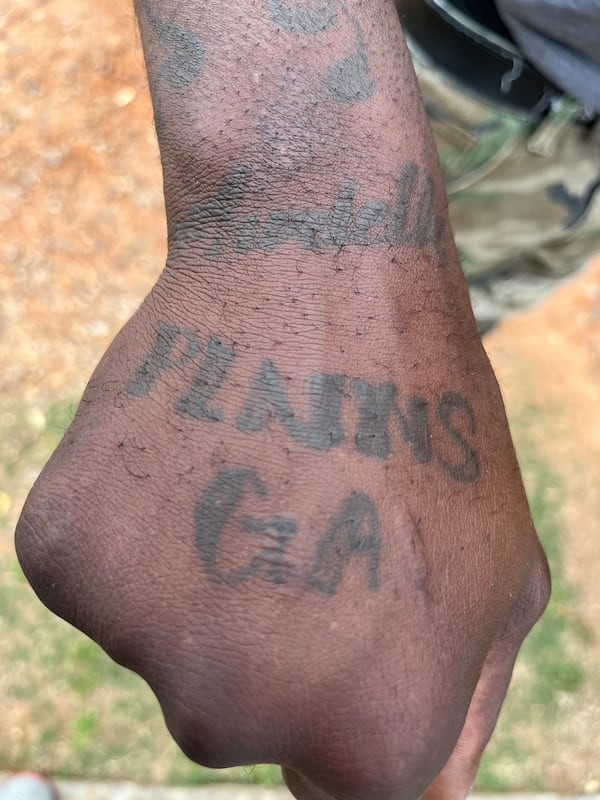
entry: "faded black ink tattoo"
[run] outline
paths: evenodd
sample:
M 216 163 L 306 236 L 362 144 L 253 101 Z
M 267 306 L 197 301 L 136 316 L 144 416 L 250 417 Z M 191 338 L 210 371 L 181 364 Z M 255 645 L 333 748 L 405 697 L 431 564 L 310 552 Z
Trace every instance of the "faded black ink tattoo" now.
M 255 471 L 248 468 L 239 468 L 222 471 L 203 492 L 196 506 L 194 516 L 194 525 L 197 544 L 204 564 L 214 582 L 233 584 L 239 582 L 239 575 L 229 575 L 219 572 L 218 559 L 219 544 L 226 525 L 243 497 L 250 489 L 259 496 L 264 497 L 269 493 Z
M 267 8 L 276 24 L 288 31 L 300 35 L 313 35 L 334 28 L 338 22 L 338 15 L 330 2 L 314 2 L 310 5 L 300 6 L 296 3 L 290 3 L 279 0 L 264 0 Z
M 306 388 L 308 413 L 300 415 L 295 411 L 286 387 L 286 379 L 273 359 L 261 359 L 248 381 L 247 367 L 243 371 L 247 386 L 241 406 L 236 412 L 224 410 L 217 395 L 235 371 L 237 360 L 234 345 L 225 338 L 212 335 L 203 342 L 198 334 L 187 327 L 161 322 L 149 350 L 125 389 L 131 396 L 146 397 L 162 377 L 173 370 L 185 375 L 191 385 L 174 402 L 174 412 L 196 421 L 232 424 L 243 433 L 256 434 L 281 428 L 296 444 L 314 451 L 327 451 L 345 444 L 364 456 L 381 460 L 389 459 L 399 448 L 407 447 L 414 461 L 422 465 L 439 464 L 451 479 L 459 483 L 473 483 L 479 479 L 481 470 L 475 443 L 477 436 L 477 422 L 474 409 L 466 398 L 458 392 L 446 391 L 429 399 L 419 395 L 402 393 L 400 386 L 390 382 L 377 383 L 358 377 L 339 374 L 315 373 L 309 377 Z M 355 430 L 344 430 L 343 412 L 349 403 L 354 410 Z
M 408 400 L 408 408 L 404 412 L 399 406 L 397 400 L 398 388 L 392 383 L 373 384 L 361 379 L 357 379 L 352 382 L 359 406 L 359 421 L 356 442 L 357 449 L 362 453 L 380 458 L 387 458 L 392 451 L 389 428 L 389 418 L 393 418 L 397 424 L 405 442 L 411 445 L 414 457 L 421 463 L 430 463 L 433 457 L 428 416 L 428 405 L 426 400 L 419 396 L 411 396 Z
M 345 17 L 354 28 L 355 40 L 351 52 L 333 63 L 322 78 L 322 83 L 330 97 L 340 102 L 358 102 L 368 100 L 373 95 L 373 82 L 371 78 L 365 38 L 362 29 L 343 1 L 325 3 L 317 1 L 307 5 L 300 5 L 282 0 L 265 0 L 267 8 L 276 24 L 285 30 L 300 36 L 310 36 L 335 28 L 339 23 L 340 15 Z
M 165 56 L 157 72 L 156 80 L 150 84 L 154 110 L 155 125 L 158 133 L 162 132 L 165 126 L 165 115 L 163 111 L 163 93 L 165 89 L 178 93 L 186 90 L 203 71 L 205 58 L 204 46 L 196 34 L 187 28 L 158 14 L 153 5 L 153 0 L 139 0 L 139 5 L 143 10 L 151 28 L 158 39 Z
M 195 540 L 205 569 L 212 582 L 232 586 L 256 578 L 278 585 L 291 584 L 304 585 L 327 594 L 335 594 L 339 589 L 347 563 L 356 560 L 364 560 L 367 590 L 374 592 L 379 589 L 379 568 L 381 537 L 377 510 L 371 498 L 365 492 L 353 492 L 343 500 L 338 511 L 329 524 L 318 546 L 310 571 L 306 574 L 288 559 L 288 547 L 298 531 L 298 522 L 290 516 L 275 516 L 262 519 L 238 513 L 245 499 L 268 498 L 268 490 L 256 471 L 245 466 L 221 471 L 201 493 L 194 511 L 194 530 Z M 247 565 L 232 569 L 220 555 L 220 547 L 227 528 L 229 536 L 237 537 L 249 535 L 258 542 L 256 552 Z
M 151 348 L 146 357 L 130 381 L 127 387 L 128 393 L 139 397 L 147 395 L 158 377 L 166 371 L 180 367 L 197 356 L 200 351 L 200 345 L 196 334 L 189 329 L 176 325 L 159 322 L 155 338 Z
M 355 179 L 347 178 L 338 186 L 330 206 L 304 207 L 286 207 L 263 212 L 242 213 L 240 208 L 252 189 L 253 172 L 249 166 L 240 165 L 228 175 L 214 196 L 191 205 L 170 231 L 170 248 L 172 255 L 192 245 L 199 245 L 202 255 L 209 259 L 219 258 L 229 249 L 242 255 L 257 251 L 268 252 L 289 244 L 308 251 L 317 252 L 348 246 L 405 245 L 431 249 L 439 258 L 443 258 L 443 216 L 433 210 L 433 180 L 415 162 L 405 162 L 395 183 L 395 196 L 391 202 L 375 198 L 360 205 L 355 201 L 360 187 Z
M 236 422 L 236 427 L 241 431 L 261 431 L 273 420 L 279 420 L 292 438 L 314 449 L 327 450 L 338 445 L 343 439 L 340 416 L 346 376 L 317 374 L 310 377 L 309 394 L 312 407 L 312 415 L 307 423 L 296 416 L 291 408 L 281 379 L 276 366 L 271 360 L 264 359 L 252 381 L 243 409 Z
M 339 587 L 347 560 L 357 556 L 364 556 L 366 564 L 367 584 L 369 590 L 376 591 L 379 586 L 380 532 L 378 516 L 374 503 L 366 493 L 354 492 L 344 500 L 338 513 L 332 521 L 318 547 L 314 563 L 308 578 L 309 585 L 327 594 L 334 594 Z
M 457 426 L 457 419 L 463 418 L 467 424 L 467 434 L 473 436 L 476 432 L 476 421 L 473 409 L 463 396 L 454 392 L 445 392 L 440 399 L 437 408 L 438 418 L 444 430 L 456 444 L 462 453 L 462 457 L 457 463 L 450 463 L 441 457 L 441 462 L 444 468 L 453 479 L 462 483 L 470 483 L 476 480 L 480 474 L 480 465 L 478 455 L 461 431 Z
M 206 347 L 206 354 L 201 364 L 191 389 L 180 398 L 177 405 L 177 411 L 199 419 L 222 420 L 222 411 L 216 407 L 208 408 L 207 404 L 226 378 L 231 369 L 235 355 L 233 347 L 214 336 L 209 336 Z
M 289 404 L 286 393 L 275 365 L 271 360 L 264 359 L 252 381 L 244 408 L 237 420 L 236 427 L 242 431 L 262 431 L 269 420 L 278 418 L 293 439 L 301 441 L 303 437 L 303 425 L 301 420 L 297 419 Z
M 240 580 L 255 576 L 262 577 L 277 585 L 286 583 L 290 578 L 294 569 L 286 559 L 286 548 L 297 531 L 297 524 L 292 518 L 276 516 L 276 517 L 264 520 L 246 517 L 241 520 L 242 529 L 246 532 L 260 534 L 266 539 L 259 552 L 247 567 L 241 569 L 238 573 Z
M 177 92 L 187 89 L 190 84 L 194 82 L 203 70 L 205 57 L 203 45 L 198 36 L 187 28 L 171 20 L 161 16 L 157 13 L 151 0 L 140 0 L 140 4 L 154 33 L 157 37 L 166 54 L 159 71 L 159 81 L 166 82 L 171 89 Z
M 323 83 L 331 96 L 337 101 L 350 103 L 369 100 L 373 93 L 373 83 L 370 76 L 369 65 L 366 44 L 362 30 L 354 18 L 348 15 L 356 34 L 355 44 L 351 52 L 331 65 L 323 78 Z

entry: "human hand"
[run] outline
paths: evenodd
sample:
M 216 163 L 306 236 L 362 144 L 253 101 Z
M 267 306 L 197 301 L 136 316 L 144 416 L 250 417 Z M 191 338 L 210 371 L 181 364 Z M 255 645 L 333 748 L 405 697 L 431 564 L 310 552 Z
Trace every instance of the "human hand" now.
M 282 764 L 289 787 L 302 800 L 324 795 L 340 800 L 401 798 L 459 798 L 467 792 L 499 711 L 520 642 L 544 608 L 549 586 L 546 563 L 532 525 L 497 385 L 479 340 L 445 211 L 445 195 L 407 54 L 385 3 L 367 17 L 358 0 L 293 15 L 290 3 L 241 1 L 211 51 L 225 4 L 178 4 L 147 1 L 142 31 L 159 120 L 169 231 L 169 260 L 155 288 L 107 351 L 87 387 L 75 419 L 31 492 L 19 522 L 16 545 L 25 573 L 45 604 L 100 643 L 113 658 L 141 674 L 155 692 L 174 738 L 192 759 L 212 767 L 270 761 Z M 343 54 L 350 38 L 356 49 L 328 67 L 328 46 L 314 54 L 307 43 L 324 37 Z M 240 47 L 247 59 L 260 56 L 260 93 L 252 70 L 239 70 Z M 355 99 L 340 91 L 340 78 L 353 67 Z M 290 73 L 290 53 L 305 66 L 302 81 Z
M 18 554 L 34 588 L 49 607 L 97 640 L 117 661 L 139 672 L 155 691 L 174 737 L 190 757 L 212 767 L 268 761 L 282 763 L 291 790 L 303 800 L 318 792 L 341 798 L 418 797 L 448 762 L 430 792 L 433 797 L 459 797 L 468 789 L 499 710 L 520 642 L 545 605 L 548 584 L 544 561 L 531 524 L 497 388 L 466 307 L 453 317 L 433 308 L 425 318 L 409 300 L 404 309 L 371 281 L 323 264 L 323 258 L 287 264 L 285 280 L 262 278 L 251 285 L 208 290 L 206 280 L 194 281 L 182 264 L 171 264 L 146 302 L 110 347 L 88 386 L 77 415 L 28 499 L 17 533 Z

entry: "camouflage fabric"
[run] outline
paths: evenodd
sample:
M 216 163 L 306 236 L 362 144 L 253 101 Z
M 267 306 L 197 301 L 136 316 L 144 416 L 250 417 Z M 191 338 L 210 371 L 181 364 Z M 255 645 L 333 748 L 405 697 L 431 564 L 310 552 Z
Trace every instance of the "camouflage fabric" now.
M 512 311 L 533 306 L 578 269 L 600 248 L 600 124 L 584 126 L 574 121 L 581 108 L 566 97 L 538 126 L 514 113 L 491 105 L 472 95 L 413 53 L 413 61 L 435 138 L 450 200 L 450 215 L 463 265 L 470 287 L 474 311 L 482 330 L 488 329 Z

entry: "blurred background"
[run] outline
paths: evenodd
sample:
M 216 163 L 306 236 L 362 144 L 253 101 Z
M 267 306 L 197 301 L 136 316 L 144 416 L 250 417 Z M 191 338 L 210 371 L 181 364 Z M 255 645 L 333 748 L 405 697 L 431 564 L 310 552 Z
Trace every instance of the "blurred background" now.
M 270 783 L 279 779 L 274 767 L 219 771 L 205 770 L 185 760 L 167 735 L 157 703 L 140 679 L 113 664 L 94 644 L 46 611 L 25 582 L 14 555 L 13 530 L 26 493 L 72 417 L 86 381 L 110 341 L 153 284 L 165 259 L 165 230 L 160 168 L 140 43 L 130 2 L 119 0 L 17 0 L 0 11 L 0 770 L 36 769 L 55 775 L 187 784 L 224 780 Z M 514 317 L 485 338 L 501 385 L 537 526 L 553 567 L 554 585 L 552 604 L 523 649 L 499 727 L 481 768 L 479 789 L 598 793 L 600 787 L 600 418 L 600 259 L 596 259 L 538 310 Z

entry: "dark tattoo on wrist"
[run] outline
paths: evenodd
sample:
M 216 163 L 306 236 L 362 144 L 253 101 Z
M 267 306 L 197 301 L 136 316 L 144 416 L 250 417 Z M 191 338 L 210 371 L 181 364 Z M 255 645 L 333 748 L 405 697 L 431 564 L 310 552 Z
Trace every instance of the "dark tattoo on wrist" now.
M 241 433 L 256 434 L 280 427 L 294 442 L 315 451 L 326 451 L 348 444 L 358 453 L 371 458 L 383 460 L 390 458 L 399 447 L 408 447 L 415 463 L 426 465 L 439 464 L 450 478 L 459 483 L 476 482 L 480 475 L 480 461 L 472 442 L 478 434 L 475 413 L 465 396 L 452 390 L 444 391 L 430 400 L 418 395 L 403 396 L 400 387 L 390 382 L 375 383 L 360 377 L 337 374 L 314 373 L 308 380 L 307 397 L 310 412 L 302 417 L 296 414 L 285 387 L 285 382 L 275 361 L 264 357 L 256 366 L 248 383 L 241 408 L 227 413 L 219 402 L 217 395 L 235 368 L 237 358 L 233 344 L 213 335 L 203 342 L 193 330 L 178 325 L 161 322 L 152 346 L 127 386 L 127 393 L 139 397 L 147 396 L 162 376 L 174 370 L 190 372 L 189 365 L 193 363 L 196 370 L 189 387 L 175 402 L 174 411 L 185 418 L 206 422 L 234 424 Z M 343 428 L 343 409 L 349 405 L 355 410 L 356 428 L 350 432 Z
M 276 585 L 289 584 L 304 585 L 327 594 L 336 594 L 342 582 L 345 568 L 349 562 L 362 561 L 365 575 L 365 585 L 372 593 L 379 589 L 380 529 L 377 511 L 372 499 L 365 492 L 353 492 L 344 499 L 335 515 L 330 521 L 317 547 L 309 573 L 305 574 L 289 560 L 288 548 L 298 531 L 298 522 L 288 515 L 257 518 L 243 514 L 244 500 L 268 499 L 269 491 L 255 470 L 245 467 L 222 470 L 201 494 L 194 510 L 194 529 L 196 543 L 206 572 L 215 583 L 233 586 L 253 578 L 259 578 Z M 253 540 L 253 554 L 241 565 L 223 564 L 219 554 L 223 539 L 229 537 L 228 553 L 238 552 L 249 534 Z M 238 538 L 234 546 L 231 537 Z
M 174 225 L 170 233 L 170 249 L 172 256 L 188 246 L 198 243 L 204 258 L 217 259 L 229 248 L 242 255 L 257 251 L 272 251 L 289 243 L 304 250 L 316 252 L 347 246 L 405 245 L 432 249 L 441 259 L 443 255 L 442 233 L 444 221 L 441 214 L 434 212 L 434 192 L 432 179 L 415 162 L 405 162 L 395 183 L 395 196 L 391 203 L 377 198 L 359 204 L 356 199 L 360 187 L 355 179 L 347 178 L 338 186 L 329 206 L 305 207 L 286 207 L 265 212 L 243 213 L 240 208 L 253 189 L 251 168 L 243 165 L 236 168 L 227 176 L 215 195 L 206 200 L 194 203 Z
M 322 83 L 330 97 L 340 102 L 356 102 L 368 100 L 373 95 L 373 83 L 371 79 L 365 39 L 362 29 L 343 1 L 331 2 L 321 2 L 317 0 L 309 5 L 302 6 L 282 0 L 265 0 L 267 8 L 276 24 L 289 32 L 302 36 L 314 35 L 337 27 L 340 14 L 346 18 L 354 30 L 355 41 L 350 53 L 334 62 L 322 78 Z

